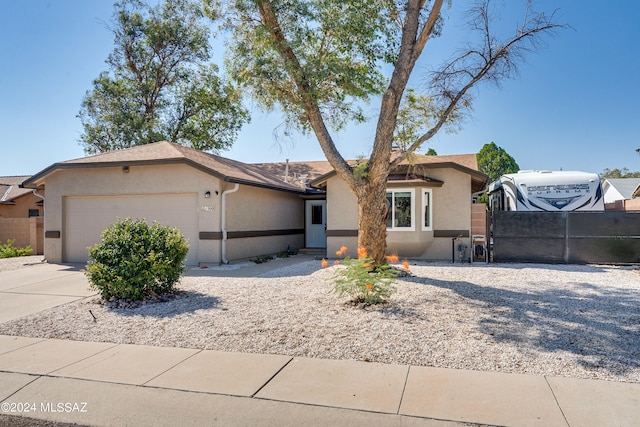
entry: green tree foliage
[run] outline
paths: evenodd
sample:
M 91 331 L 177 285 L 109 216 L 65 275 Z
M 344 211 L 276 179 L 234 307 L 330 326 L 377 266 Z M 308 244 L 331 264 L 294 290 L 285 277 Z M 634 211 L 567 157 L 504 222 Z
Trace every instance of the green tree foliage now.
M 438 155 L 435 149 L 431 147 L 425 152 L 425 155 L 430 156 L 436 156 Z
M 105 61 L 110 68 L 93 81 L 93 89 L 85 94 L 79 115 L 84 131 L 79 140 L 87 153 L 97 153 L 165 140 L 203 150 L 220 150 L 230 147 L 242 125 L 248 121 L 248 112 L 242 107 L 240 92 L 219 77 L 217 67 L 210 63 L 209 29 L 200 7 L 191 0 L 166 0 L 153 8 L 140 0 L 123 0 L 115 4 L 113 29 L 115 48 Z
M 116 222 L 103 231 L 101 242 L 89 248 L 89 259 L 85 272 L 92 288 L 99 291 L 103 299 L 108 300 L 112 298 L 138 300 L 172 291 L 183 273 L 188 246 L 183 236 L 178 229 L 162 226 L 156 223 L 150 226 L 144 220 L 127 218 Z
M 621 169 L 616 168 L 614 169 L 607 169 L 609 168 L 604 169 L 600 176 L 601 180 L 602 179 L 614 178 L 612 179 L 620 178 L 640 178 L 640 171 L 632 172 L 627 168 L 625 167 Z
M 472 101 L 471 88 L 481 81 L 498 82 L 512 76 L 519 59 L 538 44 L 541 37 L 562 26 L 554 23 L 552 17 L 526 8 L 521 25 L 509 36 L 500 37 L 493 32 L 493 8 L 491 0 L 486 0 L 474 5 L 469 14 L 469 41 L 450 60 L 420 80 L 427 93 L 410 90 L 409 81 L 428 41 L 445 30 L 441 16 L 444 0 L 227 0 L 204 0 L 208 15 L 215 18 L 224 17 L 231 34 L 226 67 L 239 84 L 246 88 L 260 106 L 268 110 L 280 108 L 289 127 L 314 133 L 328 161 L 356 196 L 359 205 L 358 246 L 366 248 L 372 259 L 379 264 L 385 263 L 387 206 L 386 195 L 387 179 L 392 170 L 441 130 L 455 124 L 469 111 Z M 349 122 L 366 120 L 364 112 L 374 100 L 378 103 L 376 129 L 369 158 L 360 163 L 366 170 L 352 168 L 337 149 L 331 130 L 338 130 Z M 403 114 L 408 111 L 416 111 L 415 115 Z
M 520 168 L 514 158 L 506 152 L 503 148 L 498 146 L 493 142 L 484 145 L 477 155 L 478 166 L 480 171 L 488 176 L 492 180 L 494 180 L 505 174 L 514 173 L 518 172 Z

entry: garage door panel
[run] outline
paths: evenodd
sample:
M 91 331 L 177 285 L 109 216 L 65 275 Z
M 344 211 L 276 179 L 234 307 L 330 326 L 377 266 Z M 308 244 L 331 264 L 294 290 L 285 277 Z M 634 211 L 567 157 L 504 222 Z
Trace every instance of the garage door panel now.
M 144 219 L 150 224 L 155 221 L 161 224 L 176 227 L 180 230 L 188 241 L 190 248 L 187 258 L 187 263 L 192 264 L 197 263 L 198 228 L 197 223 L 197 193 L 187 193 L 185 194 L 162 194 L 131 196 L 66 197 L 64 199 L 64 214 L 63 259 L 67 262 L 86 262 L 88 257 L 87 248 L 99 242 L 101 234 L 104 229 L 118 220 L 126 218 Z

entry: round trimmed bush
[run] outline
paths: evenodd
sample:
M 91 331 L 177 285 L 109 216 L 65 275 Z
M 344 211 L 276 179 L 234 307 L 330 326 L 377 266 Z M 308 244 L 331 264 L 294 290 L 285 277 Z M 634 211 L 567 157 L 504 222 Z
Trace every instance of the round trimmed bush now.
M 126 218 L 118 221 L 103 231 L 101 242 L 89 248 L 89 259 L 85 271 L 92 288 L 99 291 L 103 299 L 108 300 L 115 298 L 119 299 L 140 300 L 154 295 L 173 291 L 184 270 L 188 246 L 184 237 L 178 229 L 164 226 L 155 223 L 150 226 L 143 220 Z

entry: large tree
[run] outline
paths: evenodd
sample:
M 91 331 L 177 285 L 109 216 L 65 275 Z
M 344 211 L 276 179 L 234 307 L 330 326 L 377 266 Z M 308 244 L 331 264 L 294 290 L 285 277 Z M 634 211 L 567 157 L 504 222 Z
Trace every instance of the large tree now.
M 514 158 L 506 152 L 503 148 L 498 146 L 493 142 L 484 145 L 478 153 L 477 156 L 478 166 L 480 171 L 485 174 L 492 180 L 494 180 L 505 174 L 515 173 L 519 171 L 519 166 Z
M 229 147 L 233 142 L 240 128 L 248 119 L 248 112 L 242 107 L 240 92 L 219 77 L 217 67 L 210 63 L 210 32 L 208 22 L 203 15 L 200 5 L 188 0 L 167 0 L 153 7 L 139 0 L 124 0 L 116 3 L 112 28 L 115 48 L 105 61 L 110 68 L 93 81 L 93 89 L 86 94 L 79 114 L 84 130 L 80 140 L 87 153 L 97 153 L 165 140 L 171 141 L 203 150 L 217 150 Z
M 441 67 L 430 73 L 426 92 L 408 90 L 409 80 L 428 41 L 443 30 L 442 11 L 444 0 L 231 0 L 224 2 L 204 0 L 210 15 L 226 12 L 232 35 L 229 53 L 228 68 L 237 81 L 249 89 L 259 104 L 268 109 L 280 108 L 290 126 L 314 133 L 328 161 L 356 196 L 359 207 L 358 242 L 379 263 L 384 262 L 386 249 L 387 179 L 391 171 L 443 128 L 453 124 L 470 108 L 472 88 L 482 81 L 498 82 L 512 75 L 518 62 L 528 50 L 537 46 L 542 36 L 560 27 L 550 16 L 532 11 L 527 2 L 522 21 L 511 35 L 501 38 L 493 33 L 493 6 L 490 0 L 479 2 L 469 12 L 470 43 Z M 371 156 L 353 168 L 338 151 L 330 129 L 339 129 L 348 122 L 365 120 L 362 107 L 373 100 L 380 100 Z M 407 108 L 415 110 L 415 114 L 402 114 Z

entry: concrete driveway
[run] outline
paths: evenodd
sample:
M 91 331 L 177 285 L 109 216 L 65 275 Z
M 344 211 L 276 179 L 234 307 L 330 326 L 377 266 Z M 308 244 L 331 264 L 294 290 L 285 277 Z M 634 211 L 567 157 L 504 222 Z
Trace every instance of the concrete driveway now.
M 26 316 L 43 310 L 97 294 L 96 291 L 89 290 L 89 282 L 81 271 L 82 265 L 60 264 L 50 264 L 44 263 L 16 270 L 0 272 L 0 323 Z

